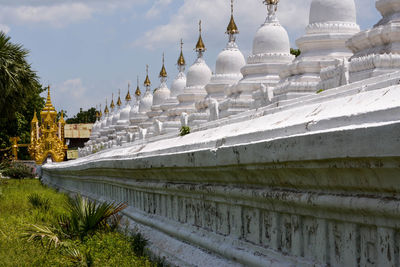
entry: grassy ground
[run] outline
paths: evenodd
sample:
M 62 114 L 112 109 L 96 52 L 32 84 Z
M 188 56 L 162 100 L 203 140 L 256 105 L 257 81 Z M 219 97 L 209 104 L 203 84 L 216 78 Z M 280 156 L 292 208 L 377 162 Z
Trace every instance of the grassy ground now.
M 24 232 L 31 224 L 46 225 L 51 225 L 55 223 L 58 216 L 66 213 L 64 206 L 67 196 L 41 185 L 38 180 L 10 180 L 0 179 L 0 266 L 81 266 L 74 263 L 72 261 L 62 249 L 57 249 L 53 248 L 49 249 L 43 247 L 39 241 L 33 242 L 28 242 L 27 239 L 22 237 Z M 76 248 L 83 254 L 87 255 L 90 260 L 91 266 L 154 266 L 149 260 L 143 257 L 137 257 L 132 250 L 132 243 L 129 238 L 117 232 L 103 232 L 87 238 L 83 242 L 75 241 Z M 35 208 L 28 202 L 28 195 L 35 193 L 50 200 L 50 207 L 47 211 L 40 208 Z M 83 266 L 87 266 L 86 261 Z

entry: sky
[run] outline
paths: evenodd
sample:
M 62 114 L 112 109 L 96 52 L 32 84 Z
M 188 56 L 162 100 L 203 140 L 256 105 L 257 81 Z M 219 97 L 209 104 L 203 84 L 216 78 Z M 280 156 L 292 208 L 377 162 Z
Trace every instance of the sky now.
M 184 53 L 188 67 L 194 62 L 196 55 L 193 50 L 198 37 L 198 22 L 200 18 L 203 23 L 203 39 L 208 49 L 204 58 L 213 71 L 217 55 L 226 45 L 228 37 L 224 34 L 230 17 L 230 0 L 0 0 L 0 29 L 8 34 L 13 42 L 20 43 L 30 51 L 29 60 L 44 86 L 51 85 L 52 101 L 57 110 L 64 109 L 70 118 L 82 108 L 86 109 L 102 104 L 103 109 L 107 98 L 109 102 L 114 92 L 114 99 L 121 89 L 121 98 L 126 95 L 128 83 L 135 87 L 138 74 L 141 86 L 145 76 L 147 63 L 149 67 L 149 75 L 152 82 L 152 88 L 156 88 L 160 83 L 158 75 L 161 68 L 162 54 L 165 53 L 165 64 L 171 83 L 177 73 L 176 62 L 179 55 L 179 42 L 182 37 L 184 44 Z M 237 42 L 245 57 L 250 54 L 254 35 L 260 25 L 264 22 L 267 12 L 262 0 L 235 0 L 235 19 L 240 31 Z M 296 47 L 295 40 L 304 34 L 304 30 L 307 24 L 311 0 L 280 0 L 278 17 L 282 25 L 287 29 L 292 47 Z M 372 27 L 381 17 L 375 8 L 375 0 L 355 0 L 357 8 L 357 20 L 362 30 Z

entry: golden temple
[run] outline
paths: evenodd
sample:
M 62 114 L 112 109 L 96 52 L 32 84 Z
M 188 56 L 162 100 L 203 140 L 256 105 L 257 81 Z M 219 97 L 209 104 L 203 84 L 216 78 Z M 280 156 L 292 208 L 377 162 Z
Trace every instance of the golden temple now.
M 57 122 L 57 112 L 51 102 L 50 93 L 50 87 L 49 85 L 46 103 L 44 109 L 40 112 L 41 120 L 40 126 L 36 113 L 36 111 L 31 122 L 31 142 L 28 148 L 30 154 L 37 164 L 42 164 L 49 158 L 55 162 L 59 162 L 64 161 L 67 149 L 67 145 L 65 145 L 64 134 L 64 129 L 65 123 L 62 112 L 60 118 Z

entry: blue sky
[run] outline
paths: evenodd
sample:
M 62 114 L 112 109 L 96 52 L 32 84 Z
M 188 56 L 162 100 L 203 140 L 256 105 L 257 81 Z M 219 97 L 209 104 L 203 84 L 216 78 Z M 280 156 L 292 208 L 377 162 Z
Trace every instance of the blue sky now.
M 30 62 L 39 75 L 43 84 L 52 86 L 52 98 L 56 108 L 67 110 L 69 116 L 74 115 L 81 107 L 86 109 L 102 103 L 104 109 L 106 96 L 110 100 L 112 92 L 117 96 L 119 88 L 123 97 L 126 93 L 128 81 L 136 87 L 136 76 L 139 75 L 140 81 L 144 79 L 146 63 L 150 65 L 150 77 L 154 88 L 159 85 L 158 74 L 161 67 L 161 58 L 164 51 L 166 58 L 166 65 L 170 83 L 177 73 L 175 63 L 178 57 L 180 37 L 184 39 L 184 53 L 188 66 L 195 60 L 193 48 L 198 36 L 198 20 L 203 19 L 203 38 L 208 49 L 204 57 L 209 66 L 214 70 L 216 56 L 225 46 L 228 37 L 224 34 L 229 18 L 230 0 L 50 0 L 0 0 L 0 29 L 7 32 L 14 42 L 22 43 L 30 52 Z M 261 0 L 235 0 L 235 19 L 240 31 L 237 41 L 243 53 L 248 56 L 251 50 L 253 37 L 257 29 L 265 20 L 266 10 Z M 288 31 L 293 47 L 297 38 L 304 34 L 304 29 L 308 21 L 309 8 L 311 0 L 281 0 L 278 13 L 281 23 Z M 375 7 L 375 0 L 356 0 L 358 22 L 362 29 L 370 28 L 381 18 Z

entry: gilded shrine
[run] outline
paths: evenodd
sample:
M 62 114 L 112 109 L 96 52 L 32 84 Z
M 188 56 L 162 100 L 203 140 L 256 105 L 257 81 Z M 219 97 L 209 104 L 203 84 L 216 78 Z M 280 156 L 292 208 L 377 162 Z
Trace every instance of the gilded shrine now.
M 31 142 L 28 148 L 30 154 L 37 164 L 42 164 L 48 159 L 55 162 L 62 162 L 65 158 L 67 147 L 65 144 L 64 131 L 65 123 L 62 112 L 60 118 L 57 122 L 57 112 L 51 102 L 50 93 L 50 87 L 48 87 L 48 93 L 46 103 L 44 109 L 40 112 L 41 122 L 39 126 L 39 121 L 35 112 L 34 116 L 31 122 Z

